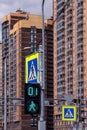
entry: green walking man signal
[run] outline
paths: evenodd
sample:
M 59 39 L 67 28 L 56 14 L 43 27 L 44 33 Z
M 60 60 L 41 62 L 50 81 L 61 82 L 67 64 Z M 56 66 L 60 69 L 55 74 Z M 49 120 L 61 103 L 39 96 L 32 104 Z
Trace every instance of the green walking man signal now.
M 32 112 L 30 111 L 35 112 L 37 108 L 37 107 L 34 101 L 31 101 L 29 107 L 29 111 Z
M 41 106 L 41 89 L 40 84 L 36 83 L 35 84 L 33 83 L 28 83 L 26 84 L 25 85 L 25 114 L 32 114 L 30 115 L 36 114 L 40 114 Z

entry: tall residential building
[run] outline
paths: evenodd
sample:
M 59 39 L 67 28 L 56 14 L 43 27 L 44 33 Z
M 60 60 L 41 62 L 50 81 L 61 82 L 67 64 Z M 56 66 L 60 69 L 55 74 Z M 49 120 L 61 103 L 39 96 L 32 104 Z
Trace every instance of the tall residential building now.
M 2 130 L 3 125 L 2 121 L 3 121 L 2 108 L 2 44 L 0 42 L 0 130 Z
M 54 22 L 55 20 L 54 27 L 54 98 L 58 98 L 61 94 L 62 96 L 65 94 L 71 94 L 77 99 L 81 99 L 81 101 L 85 100 L 84 104 L 85 103 L 87 103 L 87 59 L 87 33 L 87 21 L 86 23 L 87 15 L 87 2 L 86 0 L 82 1 L 84 0 L 54 0 Z M 54 108 L 54 129 L 59 130 L 72 130 L 73 128 L 73 122 L 67 121 L 62 121 L 61 118 L 61 109 L 60 104 L 65 105 L 65 102 L 58 102 L 59 104 L 59 106 Z M 79 118 L 83 128 L 87 129 L 87 110 L 84 106 L 83 108 L 83 112 L 81 107 L 80 106 L 80 111 Z M 77 120 L 78 118 L 78 111 L 77 113 Z M 84 121 L 83 119 L 84 116 Z
M 46 82 L 46 96 L 49 100 L 50 98 L 53 99 L 53 18 L 51 18 L 45 21 L 45 55 L 46 59 L 45 57 L 46 61 L 46 68 L 45 66 L 46 72 L 46 76 L 45 74 Z M 46 118 L 46 123 L 47 125 L 46 130 L 53 130 L 53 107 L 47 107 L 47 112 L 46 110 L 47 117 L 46 115 L 47 120 Z
M 16 103 L 20 106 L 14 106 L 15 101 L 11 98 L 18 98 L 16 99 L 23 98 L 24 98 L 25 72 L 25 57 L 30 54 L 38 51 L 39 49 L 39 45 L 43 44 L 42 43 L 42 16 L 38 15 L 33 15 L 29 13 L 25 12 L 22 11 L 22 10 L 18 10 L 14 13 L 11 13 L 6 16 L 3 18 L 2 27 L 2 49 L 3 65 L 4 67 L 4 58 L 6 58 L 6 69 L 7 81 L 6 79 L 7 90 L 8 104 L 9 104 L 7 107 L 7 120 L 8 126 L 7 124 L 8 129 L 19 130 L 28 130 L 26 129 L 36 130 L 39 128 L 37 127 L 32 127 L 30 126 L 31 120 L 32 117 L 29 115 L 25 115 L 24 106 L 23 108 L 24 101 L 20 100 L 16 100 Z M 45 24 L 45 57 L 46 79 L 46 97 L 51 98 L 53 97 L 53 30 L 52 19 L 48 19 Z M 46 110 L 46 122 L 47 130 L 53 130 L 53 108 L 49 109 L 48 107 Z M 25 47 L 30 47 L 30 49 L 24 50 Z M 4 85 L 4 78 L 5 78 L 3 74 L 3 87 Z
M 16 103 L 20 106 L 15 106 L 14 103 L 15 103 L 13 99 L 11 98 L 24 98 L 25 76 L 25 56 L 26 56 L 34 52 L 38 51 L 39 45 L 41 44 L 42 38 L 42 17 L 38 15 L 33 15 L 29 13 L 24 12 L 20 10 L 18 10 L 14 13 L 11 13 L 6 16 L 3 18 L 2 27 L 2 51 L 3 65 L 4 67 L 4 59 L 6 59 L 6 78 L 7 96 L 8 100 L 7 111 L 7 121 L 8 125 L 7 126 L 8 130 L 10 129 L 19 130 L 34 129 L 38 129 L 36 128 L 31 128 L 30 123 L 31 116 L 29 115 L 25 115 L 24 109 L 23 104 L 24 106 L 24 101 L 16 100 L 19 103 Z M 24 51 L 24 47 L 31 47 L 31 49 L 25 50 Z M 5 85 L 4 78 L 5 78 L 3 73 L 3 86 Z M 4 68 L 3 67 L 3 72 L 4 72 Z M 3 89 L 4 91 L 4 88 Z

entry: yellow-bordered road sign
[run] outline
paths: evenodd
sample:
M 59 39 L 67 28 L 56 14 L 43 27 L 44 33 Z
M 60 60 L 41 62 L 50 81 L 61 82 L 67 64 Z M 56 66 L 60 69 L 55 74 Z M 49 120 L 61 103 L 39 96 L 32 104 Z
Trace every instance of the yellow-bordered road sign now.
M 62 120 L 67 121 L 76 121 L 76 106 L 62 106 Z
M 40 76 L 39 75 L 39 71 L 37 70 L 41 69 L 39 67 L 39 53 L 35 53 L 33 54 L 32 54 L 26 57 L 25 62 L 25 83 L 39 83 Z

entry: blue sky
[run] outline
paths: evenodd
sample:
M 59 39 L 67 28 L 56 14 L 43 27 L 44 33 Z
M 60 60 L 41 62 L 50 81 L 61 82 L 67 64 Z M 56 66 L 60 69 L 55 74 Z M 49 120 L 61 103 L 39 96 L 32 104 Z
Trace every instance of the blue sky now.
M 1 24 L 2 18 L 6 15 L 11 12 L 15 12 L 16 10 L 20 8 L 21 9 L 27 12 L 30 12 L 32 14 L 40 14 L 40 16 L 42 11 L 41 8 L 42 0 L 20 0 L 22 1 L 18 0 L 0 0 L 0 43 L 1 41 Z M 45 16 L 45 19 L 50 18 L 52 15 L 52 1 L 54 0 L 45 0 L 45 14 L 44 12 Z

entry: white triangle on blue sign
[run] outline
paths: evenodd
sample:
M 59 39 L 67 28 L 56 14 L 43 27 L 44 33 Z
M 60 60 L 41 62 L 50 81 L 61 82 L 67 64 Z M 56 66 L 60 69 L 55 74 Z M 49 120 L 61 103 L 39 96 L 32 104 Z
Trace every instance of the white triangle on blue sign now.
M 30 70 L 29 79 L 29 80 L 33 80 L 37 78 L 36 73 L 35 67 L 33 61 L 32 61 Z
M 71 111 L 72 110 L 68 109 L 65 115 L 65 117 L 70 118 L 70 117 L 73 118 L 74 116 Z

